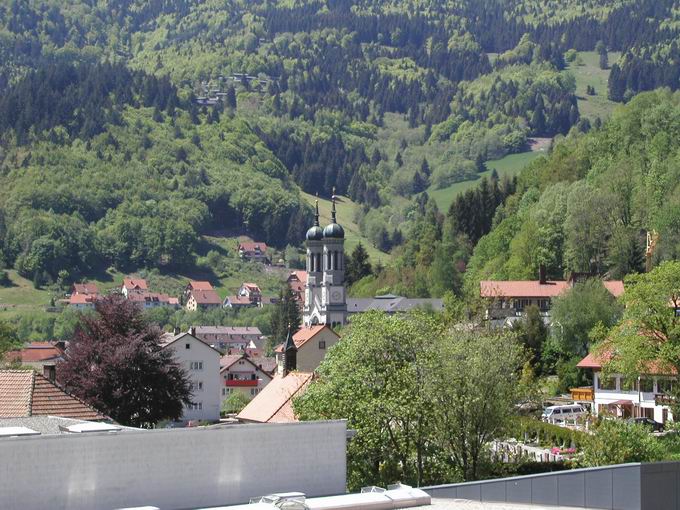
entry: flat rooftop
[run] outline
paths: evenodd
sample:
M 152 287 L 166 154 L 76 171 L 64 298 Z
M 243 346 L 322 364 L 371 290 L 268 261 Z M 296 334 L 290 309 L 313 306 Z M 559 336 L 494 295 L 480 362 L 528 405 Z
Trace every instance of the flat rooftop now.
M 481 502 L 459 499 L 432 498 L 432 504 L 428 506 L 419 507 L 423 510 L 511 510 L 574 510 L 576 507 L 570 507 L 546 505 L 503 503 Z M 583 510 L 585 507 L 578 507 L 579 510 Z

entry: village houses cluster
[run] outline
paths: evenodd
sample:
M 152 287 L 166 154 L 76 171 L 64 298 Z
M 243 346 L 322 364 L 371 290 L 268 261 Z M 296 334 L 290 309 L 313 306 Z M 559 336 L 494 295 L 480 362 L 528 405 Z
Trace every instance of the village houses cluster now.
M 439 299 L 412 299 L 394 295 L 382 295 L 371 298 L 350 298 L 346 296 L 344 237 L 344 228 L 337 222 L 334 196 L 330 224 L 321 228 L 317 206 L 314 225 L 306 233 L 306 269 L 289 272 L 287 283 L 302 313 L 302 324 L 292 328 L 284 342 L 274 348 L 274 357 L 266 357 L 266 338 L 257 327 L 196 325 L 183 332 L 176 330 L 163 336 L 162 344 L 184 368 L 190 377 L 193 396 L 191 403 L 186 406 L 183 418 L 184 423 L 211 422 L 219 420 L 226 400 L 236 392 L 240 392 L 250 401 L 236 417 L 240 422 L 283 422 L 296 420 L 292 405 L 293 399 L 305 391 L 326 354 L 341 339 L 335 329 L 351 320 L 353 314 L 376 310 L 392 313 L 404 312 L 420 307 L 442 311 L 444 303 Z M 578 364 L 580 368 L 593 371 L 594 386 L 571 389 L 571 400 L 589 409 L 595 416 L 605 412 L 621 417 L 647 417 L 661 423 L 672 418 L 666 393 L 674 382 L 676 374 L 664 374 L 652 365 L 648 373 L 632 384 L 618 374 L 603 376 L 602 369 L 605 358 L 590 353 Z M 546 325 L 554 327 L 551 317 L 552 301 L 579 282 L 591 277 L 587 274 L 573 274 L 568 281 L 548 280 L 542 267 L 538 279 L 527 281 L 480 281 L 480 295 L 487 303 L 484 327 L 497 328 L 510 327 L 523 317 L 528 306 L 537 306 Z M 235 295 L 221 299 L 209 281 L 189 281 L 180 297 L 174 297 L 152 291 L 146 280 L 126 277 L 116 292 L 145 309 L 157 307 L 185 308 L 190 311 L 224 308 L 260 307 L 277 303 L 275 299 L 264 296 L 256 283 L 244 282 Z M 67 347 L 64 342 L 34 342 L 8 354 L 12 361 L 33 367 L 41 378 L 54 384 L 55 363 L 62 358 Z M 102 294 L 94 283 L 74 284 L 68 300 L 69 305 L 78 309 L 92 308 Z M 261 263 L 270 263 L 265 243 L 243 242 L 238 245 L 239 257 Z M 620 296 L 624 290 L 622 281 L 604 281 L 604 285 L 614 297 Z

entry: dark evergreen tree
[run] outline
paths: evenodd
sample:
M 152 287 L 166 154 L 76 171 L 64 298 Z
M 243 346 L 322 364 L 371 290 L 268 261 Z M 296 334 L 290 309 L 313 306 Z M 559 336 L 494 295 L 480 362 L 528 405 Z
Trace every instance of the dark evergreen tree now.
M 371 274 L 372 270 L 368 254 L 362 244 L 360 242 L 354 249 L 347 260 L 346 269 L 346 275 L 347 283 L 350 285 L 366 276 Z

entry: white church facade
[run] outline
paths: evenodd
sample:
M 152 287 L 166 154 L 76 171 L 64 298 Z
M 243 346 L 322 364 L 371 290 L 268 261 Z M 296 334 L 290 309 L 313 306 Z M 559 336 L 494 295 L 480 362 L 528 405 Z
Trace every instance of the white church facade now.
M 346 324 L 347 318 L 347 309 L 345 279 L 344 230 L 337 222 L 336 213 L 336 198 L 334 194 L 332 200 L 331 223 L 322 229 L 319 223 L 318 200 L 316 205 L 315 218 L 315 224 L 306 232 L 306 244 L 307 250 L 306 261 L 308 274 L 305 289 L 303 316 L 304 326 L 323 325 L 333 326 Z

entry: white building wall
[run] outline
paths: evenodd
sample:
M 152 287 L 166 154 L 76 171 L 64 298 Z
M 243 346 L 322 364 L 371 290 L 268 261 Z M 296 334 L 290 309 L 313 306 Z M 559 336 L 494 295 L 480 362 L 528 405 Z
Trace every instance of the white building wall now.
M 7 510 L 43 509 L 58 510 L 107 510 L 148 505 L 170 510 L 240 504 L 248 502 L 249 498 L 276 492 L 301 491 L 312 497 L 345 493 L 346 480 L 346 425 L 344 421 L 240 425 L 221 428 L 200 428 L 24 437 L 0 439 L 0 509 Z
M 221 399 L 220 364 L 220 353 L 199 340 L 187 334 L 168 346 L 174 351 L 174 357 L 186 371 L 194 387 L 193 402 L 200 405 L 199 410 L 185 405 L 183 420 L 207 420 L 212 421 L 219 420 Z
M 633 406 L 637 406 L 643 409 L 653 409 L 653 419 L 660 423 L 664 423 L 664 411 L 666 409 L 667 419 L 672 419 L 672 414 L 667 406 L 656 405 L 655 396 L 659 391 L 656 378 L 654 378 L 653 392 L 645 392 L 635 390 L 631 391 L 623 389 L 623 376 L 619 374 L 612 374 L 611 377 L 616 379 L 616 389 L 608 390 L 600 389 L 600 373 L 595 371 L 593 375 L 594 391 L 594 407 L 593 412 L 597 417 L 600 405 L 609 405 L 617 401 L 624 400 L 632 401 Z

